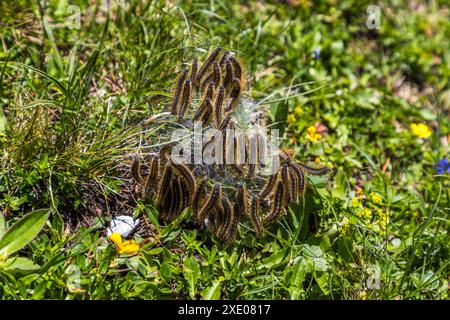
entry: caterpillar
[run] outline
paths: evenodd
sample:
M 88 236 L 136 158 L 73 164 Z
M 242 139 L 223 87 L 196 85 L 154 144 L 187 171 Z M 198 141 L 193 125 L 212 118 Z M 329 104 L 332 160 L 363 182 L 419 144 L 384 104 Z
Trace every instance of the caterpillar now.
M 225 94 L 225 90 L 223 86 L 220 86 L 219 90 L 216 96 L 214 108 L 213 113 L 214 111 L 214 120 L 217 127 L 219 127 L 222 121 L 222 107 L 224 99 Z
M 168 143 L 164 145 L 163 145 L 160 150 L 159 153 L 161 159 L 168 160 L 170 155 L 168 153 L 172 151 L 173 143 Z
M 163 201 L 165 200 L 164 196 L 166 195 L 165 193 L 169 188 L 170 182 L 172 178 L 172 169 L 170 163 L 171 162 L 167 162 L 164 167 L 161 179 L 160 180 L 157 191 L 157 196 L 158 202 Z
M 193 193 L 191 201 L 192 205 L 192 209 L 194 213 L 194 214 L 198 214 L 199 210 L 199 206 L 203 197 L 205 193 L 205 188 L 207 181 L 208 180 L 204 178 L 198 183 L 194 193 Z
M 226 59 L 225 62 L 225 75 L 223 83 L 223 85 L 226 89 L 227 88 L 231 85 L 233 78 L 233 72 L 232 65 L 229 59 Z
M 212 109 L 212 104 L 211 99 L 207 98 L 206 97 L 200 105 L 193 117 L 193 121 L 200 121 L 204 122 L 205 121 L 204 117 L 208 111 L 208 110 L 211 106 Z
M 133 160 L 130 167 L 131 174 L 134 179 L 140 184 L 144 184 L 144 180 L 141 174 L 141 163 L 140 158 L 136 155 Z
M 230 243 L 235 237 L 237 231 L 240 215 L 240 205 L 237 198 L 236 196 L 236 201 L 234 205 L 231 208 L 230 214 L 231 213 L 229 225 L 224 234 L 223 241 L 226 243 Z M 239 190 L 238 193 L 239 195 Z
M 182 98 L 180 109 L 178 113 L 179 117 L 179 118 L 183 118 L 184 114 L 189 110 L 191 97 L 191 91 L 192 87 L 191 82 L 189 79 L 185 81 Z
M 173 115 L 177 114 L 178 106 L 179 102 L 179 98 L 183 89 L 184 84 L 188 73 L 188 70 L 186 69 L 184 70 L 183 70 L 177 82 L 177 85 L 175 91 L 174 96 L 171 107 L 171 112 Z
M 264 198 L 270 194 L 274 188 L 276 182 L 278 177 L 278 172 L 269 176 L 267 181 L 263 188 L 260 192 L 259 196 L 260 198 Z
M 220 201 L 221 185 L 220 183 L 216 183 L 213 188 L 212 192 L 211 192 L 209 197 L 204 205 L 198 214 L 197 220 L 201 223 L 203 222 L 207 214 L 211 209 L 215 205 L 216 201 Z
M 195 192 L 195 188 L 191 187 L 193 186 L 188 186 L 186 181 L 182 179 L 180 179 L 180 185 L 182 192 L 183 196 L 182 207 L 181 211 L 190 206 L 191 195 Z
M 233 78 L 233 87 L 231 91 L 229 96 L 231 100 L 230 101 L 227 105 L 225 109 L 226 112 L 233 112 L 236 107 L 238 103 L 241 90 L 241 84 L 238 78 Z
M 299 190 L 299 179 L 292 166 L 289 166 L 288 169 L 288 173 L 289 179 L 291 183 L 289 199 L 293 202 L 297 202 L 298 198 Z
M 291 164 L 290 162 L 290 167 L 292 168 L 296 175 L 298 179 L 298 191 L 299 195 L 302 195 L 304 193 L 305 187 L 305 179 L 303 171 L 302 171 L 300 166 L 296 163 L 292 162 Z
M 143 195 L 144 199 L 148 199 L 155 188 L 155 181 L 157 180 L 159 171 L 159 160 L 155 158 L 152 157 L 150 160 L 149 167 L 149 172 L 147 178 L 145 179 L 144 186 L 144 193 Z
M 268 215 L 263 219 L 263 225 L 268 225 L 270 224 L 278 218 L 281 214 L 283 209 L 284 203 L 284 197 L 285 199 L 284 193 L 285 193 L 282 181 L 278 181 L 273 199 L 273 202 L 270 210 Z
M 289 174 L 288 169 L 288 165 L 284 164 L 283 165 L 281 171 L 281 178 L 285 192 L 286 201 L 288 202 L 294 200 L 290 197 L 292 194 L 292 183 Z
M 234 76 L 237 78 L 241 81 L 242 81 L 242 67 L 240 63 L 234 56 L 230 56 L 229 59 L 230 61 L 233 65 Z
M 172 180 L 171 180 L 167 183 L 167 187 L 160 189 L 160 191 L 158 194 L 157 203 L 156 205 L 159 213 L 162 220 L 167 220 L 169 212 L 170 212 L 175 204 L 175 201 L 173 201 L 173 195 Z
M 253 195 L 251 196 L 250 215 L 250 219 L 258 237 L 262 235 L 263 233 L 263 229 L 261 221 L 258 213 L 259 211 L 259 201 L 257 196 Z
M 243 212 L 245 216 L 250 216 L 250 214 L 249 209 L 250 211 L 248 197 L 249 197 L 247 188 L 245 186 L 241 186 L 243 187 L 239 188 L 236 199 L 237 204 L 238 202 L 238 207 L 240 210 L 240 212 Z
M 192 63 L 191 70 L 191 74 L 190 78 L 192 83 L 194 83 L 198 68 L 198 59 L 196 58 L 195 57 Z
M 218 131 L 222 131 L 226 129 L 229 125 L 230 124 L 231 116 L 229 115 L 227 116 L 226 116 L 220 124 L 218 130 Z
M 177 179 L 172 179 L 170 185 L 170 195 L 167 200 L 168 206 L 164 216 L 165 219 L 170 221 L 171 220 L 177 215 L 177 212 L 181 203 L 180 200 L 181 195 L 181 191 L 178 184 L 178 178 L 180 177 L 175 178 Z
M 204 93 L 206 88 L 211 84 L 215 85 L 214 84 L 213 77 L 214 79 L 214 72 L 212 72 L 208 74 L 208 75 L 202 83 L 201 82 L 200 88 L 200 92 Z
M 229 51 L 225 51 L 220 60 L 219 64 L 220 68 L 223 68 L 225 65 L 226 60 L 228 60 L 228 57 L 230 53 Z
M 330 169 L 326 167 L 320 168 L 316 168 L 310 167 L 306 165 L 299 163 L 298 162 L 298 166 L 300 166 L 301 170 L 308 173 L 312 175 L 322 176 L 323 175 L 329 174 L 331 171 Z
M 212 64 L 213 62 L 217 57 L 221 50 L 221 48 L 219 47 L 215 49 L 205 61 L 202 65 L 195 79 L 196 84 L 199 84 L 201 81 L 206 72 Z
M 213 82 L 216 87 L 219 86 L 221 79 L 220 68 L 218 63 L 216 62 L 214 62 L 213 65 Z
M 193 193 L 196 187 L 196 182 L 193 174 L 191 170 L 183 163 L 178 163 L 176 164 L 172 162 L 172 164 L 176 172 L 177 173 L 183 177 L 188 184 L 190 192 Z
M 256 165 L 257 164 L 252 163 L 248 164 L 247 178 L 251 178 L 254 177 L 255 173 Z
M 217 237 L 223 241 L 226 234 L 226 233 L 230 228 L 233 216 L 232 207 L 229 199 L 225 196 L 226 197 L 222 197 L 221 206 L 222 204 L 223 216 L 223 220 L 217 234 Z

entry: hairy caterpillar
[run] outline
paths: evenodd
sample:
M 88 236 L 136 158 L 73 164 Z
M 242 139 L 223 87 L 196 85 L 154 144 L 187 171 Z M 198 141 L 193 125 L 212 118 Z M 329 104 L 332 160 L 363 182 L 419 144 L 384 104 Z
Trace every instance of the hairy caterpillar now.
M 226 60 L 227 60 L 230 53 L 229 51 L 225 51 L 220 60 L 219 64 L 220 68 L 223 68 L 225 65 Z
M 223 86 L 220 86 L 215 101 L 214 108 L 213 113 L 214 111 L 214 120 L 217 127 L 219 127 L 222 121 L 222 110 L 225 92 L 225 90 Z
M 172 162 L 172 164 L 176 172 L 177 173 L 183 177 L 188 184 L 190 192 L 194 194 L 194 190 L 196 187 L 196 182 L 193 174 L 191 170 L 183 163 L 176 163 L 176 164 Z
M 198 60 L 199 59 L 195 58 L 194 59 L 191 66 L 191 74 L 190 79 L 192 83 L 194 83 L 198 68 Z
M 143 184 L 144 182 L 144 180 L 141 174 L 141 163 L 140 158 L 136 155 L 134 157 L 130 167 L 131 174 L 132 176 L 138 183 Z
M 215 205 L 216 201 L 220 201 L 221 185 L 220 183 L 216 183 L 213 188 L 208 199 L 198 214 L 197 220 L 201 223 L 203 222 L 207 214 L 211 209 Z
M 159 171 L 159 161 L 161 161 L 157 159 L 152 157 L 153 158 L 150 158 L 149 168 L 149 172 L 147 178 L 145 179 L 144 186 L 144 193 L 143 195 L 144 199 L 148 199 L 155 188 L 155 180 L 156 182 L 158 177 Z
M 230 229 L 233 216 L 232 207 L 229 198 L 225 196 L 223 197 L 222 198 L 222 204 L 221 202 L 223 213 L 223 220 L 219 229 L 217 235 L 219 239 L 224 240 L 227 231 Z
M 182 98 L 180 109 L 178 113 L 179 117 L 179 118 L 183 118 L 184 114 L 189 110 L 191 97 L 191 91 L 192 87 L 191 82 L 189 79 L 185 81 Z
M 231 85 L 233 77 L 233 72 L 232 65 L 229 59 L 226 59 L 225 62 L 225 75 L 223 83 L 223 85 L 226 89 L 227 88 Z
M 196 84 L 199 84 L 204 75 L 218 55 L 222 49 L 219 47 L 215 49 L 211 54 L 205 61 L 202 65 L 196 77 Z
M 225 110 L 227 112 L 233 112 L 236 107 L 238 103 L 241 90 L 241 84 L 238 78 L 233 78 L 233 87 L 231 91 L 229 96 L 231 100 L 230 101 L 226 107 Z
M 164 167 L 162 175 L 157 191 L 157 199 L 158 203 L 165 200 L 165 196 L 170 184 L 172 177 L 172 170 L 170 162 L 167 162 Z
M 263 219 L 263 225 L 267 225 L 272 223 L 274 221 L 281 215 L 283 208 L 285 195 L 283 194 L 285 193 L 282 180 L 281 182 L 280 180 L 277 184 L 276 190 L 274 196 L 272 205 L 268 215 Z
M 305 179 L 304 174 L 300 167 L 297 163 L 290 163 L 290 167 L 292 168 L 296 175 L 298 179 L 298 191 L 299 195 L 302 195 L 304 193 L 305 187 Z
M 242 67 L 240 63 L 234 56 L 230 56 L 229 59 L 232 64 L 233 64 L 234 76 L 240 80 L 241 82 L 242 80 Z
M 298 162 L 298 166 L 302 169 L 301 170 L 308 173 L 312 175 L 322 176 L 323 175 L 329 174 L 331 171 L 330 169 L 326 167 L 320 168 L 316 168 L 310 167 L 306 165 L 299 163 Z
M 250 219 L 258 237 L 262 235 L 263 233 L 263 229 L 260 218 L 258 213 L 259 211 L 259 201 L 257 196 L 253 195 L 251 196 L 250 215 Z
M 270 194 L 273 190 L 278 177 L 278 172 L 269 176 L 267 181 L 263 188 L 260 192 L 259 196 L 260 198 L 264 198 Z
M 291 183 L 289 199 L 293 202 L 297 202 L 298 198 L 299 190 L 299 179 L 292 166 L 289 166 L 288 169 L 288 173 L 289 179 Z
M 207 181 L 208 180 L 204 178 L 199 182 L 195 191 L 192 196 L 192 200 L 191 201 L 194 214 L 198 214 L 199 210 L 199 206 L 203 197 L 205 193 L 205 188 Z
M 171 112 L 173 115 L 177 114 L 178 108 L 179 100 L 181 93 L 182 92 L 186 77 L 187 77 L 188 71 L 186 68 L 185 70 L 183 70 L 178 80 L 174 95 L 173 101 L 171 107 Z
M 213 65 L 213 82 L 216 87 L 218 87 L 220 83 L 221 79 L 220 68 L 218 63 L 216 62 L 214 62 Z

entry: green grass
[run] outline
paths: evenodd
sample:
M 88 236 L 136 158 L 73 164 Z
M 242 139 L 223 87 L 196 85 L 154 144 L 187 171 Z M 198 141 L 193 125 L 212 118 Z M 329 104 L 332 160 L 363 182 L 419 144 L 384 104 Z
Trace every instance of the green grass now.
M 437 175 L 435 165 L 438 160 L 449 156 L 450 54 L 450 9 L 445 1 L 419 2 L 414 6 L 398 0 L 381 6 L 381 29 L 369 30 L 366 25 L 368 2 L 356 1 L 298 1 L 297 5 L 232 1 L 184 1 L 172 6 L 163 1 L 129 1 L 127 8 L 112 1 L 108 16 L 100 4 L 90 7 L 86 1 L 72 1 L 82 12 L 80 28 L 67 28 L 69 1 L 54 0 L 45 9 L 32 0 L 0 3 L 0 209 L 8 227 L 29 211 L 50 207 L 53 214 L 41 234 L 19 253 L 41 267 L 35 271 L 0 271 L 0 299 L 21 299 L 199 299 L 448 299 L 449 263 L 449 174 Z M 302 204 L 290 207 L 289 214 L 270 229 L 265 237 L 259 238 L 243 223 L 235 243 L 225 246 L 216 242 L 205 232 L 181 228 L 191 212 L 167 226 L 158 226 L 152 206 L 140 202 L 134 207 L 127 205 L 122 182 L 130 155 L 141 150 L 142 142 L 157 139 L 160 128 L 145 125 L 145 120 L 161 110 L 169 100 L 179 66 L 196 55 L 203 56 L 216 45 L 236 51 L 246 67 L 248 96 L 258 100 L 301 82 L 304 96 L 283 90 L 267 104 L 272 120 L 284 120 L 284 146 L 295 150 L 298 160 L 320 162 L 333 168 L 335 174 L 326 188 L 310 189 Z M 146 244 L 137 257 L 118 257 L 101 224 L 117 213 L 149 214 L 159 235 Z M 411 123 L 424 123 L 431 129 L 431 137 L 421 140 L 410 131 Z M 318 122 L 327 128 L 316 144 L 307 139 L 307 129 Z M 164 97 L 160 103 L 151 98 L 159 93 Z M 320 49 L 320 58 L 313 58 L 313 49 Z M 289 115 L 277 112 L 286 107 Z

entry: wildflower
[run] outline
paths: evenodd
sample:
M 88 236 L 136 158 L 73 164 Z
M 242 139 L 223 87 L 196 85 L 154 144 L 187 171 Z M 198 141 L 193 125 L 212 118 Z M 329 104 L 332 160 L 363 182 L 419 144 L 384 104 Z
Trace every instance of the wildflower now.
M 314 50 L 313 48 L 312 55 L 315 60 L 321 59 L 320 58 L 320 50 L 319 48 L 315 48 Z
M 314 143 L 318 142 L 321 138 L 322 137 L 321 134 L 317 133 L 316 127 L 314 126 L 312 126 L 307 129 L 307 137 L 310 141 Z
M 353 197 L 351 203 L 353 207 L 358 207 L 360 206 L 360 202 L 358 198 L 356 196 L 354 199 Z
M 362 188 L 358 188 L 356 192 L 356 194 L 360 195 L 360 196 L 364 195 L 364 192 Z
M 367 292 L 364 290 L 360 292 L 360 299 L 362 300 L 366 300 L 367 298 Z
M 294 113 L 298 115 L 301 115 L 303 112 L 303 110 L 300 106 L 296 106 L 294 109 Z
M 377 213 L 379 220 L 379 224 L 378 222 L 379 227 L 380 231 L 379 229 L 381 235 L 386 235 L 387 225 L 389 221 L 389 212 L 382 209 L 377 209 Z
M 131 255 L 135 254 L 139 252 L 139 245 L 134 241 L 136 240 L 127 240 L 123 241 L 122 236 L 120 233 L 115 232 L 110 235 L 109 238 L 116 246 L 116 250 L 118 254 L 122 254 Z
M 357 212 L 356 215 L 361 218 L 367 221 L 370 221 L 372 218 L 372 211 L 368 208 L 363 208 L 363 209 Z
M 294 115 L 293 114 L 289 114 L 287 118 L 287 122 L 290 124 L 292 124 L 296 122 L 296 119 Z
M 339 224 L 339 231 L 342 235 L 346 234 L 349 228 L 349 219 L 346 217 L 344 217 L 342 221 Z
M 319 164 L 321 161 L 320 157 L 318 155 L 314 160 L 315 163 Z
M 372 192 L 370 195 L 371 201 L 375 204 L 381 204 L 382 202 L 382 198 L 377 194 Z
M 417 124 L 414 123 L 410 125 L 410 126 L 412 133 L 420 138 L 425 139 L 430 137 L 431 135 L 431 131 L 428 126 L 425 125 L 421 123 Z
M 445 173 L 450 173 L 450 162 L 448 158 L 444 158 L 439 160 L 436 167 L 436 171 L 438 175 L 441 175 Z

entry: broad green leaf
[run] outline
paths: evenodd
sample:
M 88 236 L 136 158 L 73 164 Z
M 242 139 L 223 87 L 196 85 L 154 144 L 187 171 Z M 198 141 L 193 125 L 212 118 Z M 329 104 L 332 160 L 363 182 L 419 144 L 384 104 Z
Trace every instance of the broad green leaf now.
M 283 249 L 283 250 L 277 252 L 262 260 L 262 263 L 257 266 L 258 271 L 259 270 L 267 268 L 268 269 L 274 267 L 278 265 L 282 262 L 285 255 L 287 249 Z
M 196 259 L 191 257 L 187 257 L 185 260 L 184 265 L 184 276 L 188 283 L 188 287 L 189 293 L 191 299 L 195 299 L 195 297 L 197 289 L 197 282 L 200 277 L 201 274 L 199 265 Z
M 207 288 L 202 291 L 202 299 L 205 300 L 216 300 L 220 299 L 221 287 L 221 282 L 223 281 L 223 277 L 219 277 L 221 278 L 215 280 L 210 287 Z
M 321 188 L 325 187 L 330 177 L 330 176 L 328 173 L 327 175 L 319 176 L 308 175 L 308 180 L 310 183 L 312 185 L 317 188 Z
M 303 247 L 303 254 L 305 257 L 314 258 L 318 258 L 322 257 L 323 253 L 322 249 L 318 246 L 305 244 Z
M 315 272 L 314 275 L 314 277 L 318 285 L 322 291 L 325 295 L 329 295 L 330 291 L 328 282 L 329 278 L 328 273 L 324 272 Z
M 5 260 L 7 261 L 0 262 L 0 269 L 4 270 L 5 271 L 32 271 L 37 270 L 41 267 L 40 266 L 36 264 L 31 260 L 27 258 L 21 257 L 15 257 Z
M 29 243 L 41 230 L 45 224 L 48 218 L 50 213 L 50 209 L 40 209 L 32 212 L 26 215 L 14 224 L 3 236 L 0 241 L 0 260 L 2 256 L 4 259 L 13 253 L 21 249 Z

